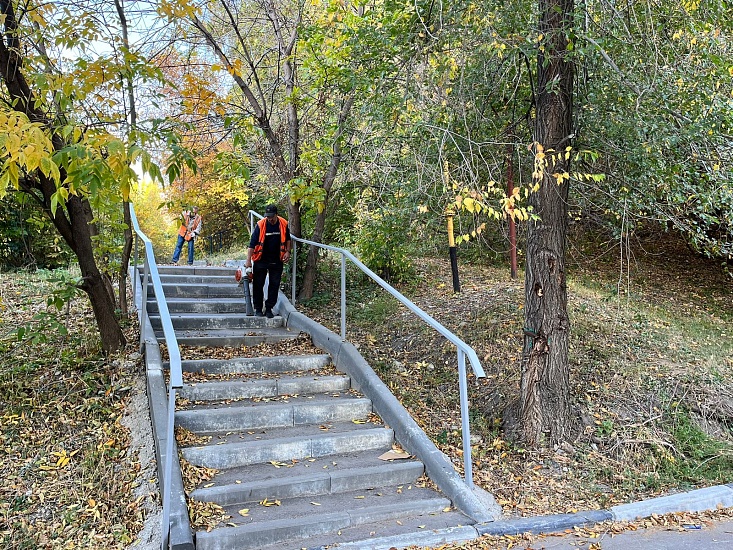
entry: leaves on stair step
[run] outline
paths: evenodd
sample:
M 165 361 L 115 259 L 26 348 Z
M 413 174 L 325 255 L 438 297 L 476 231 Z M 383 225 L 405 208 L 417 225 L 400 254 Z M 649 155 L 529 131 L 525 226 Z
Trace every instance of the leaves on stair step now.
M 179 452 L 179 457 L 183 482 L 186 492 L 190 492 L 202 483 L 211 480 L 218 471 L 216 469 L 193 465 L 182 457 Z
M 311 505 L 317 506 L 321 506 L 321 504 L 317 502 L 310 502 Z
M 271 463 L 275 468 L 286 467 L 292 467 L 293 465 L 294 464 L 290 464 L 276 461 L 272 460 L 274 461 L 270 461 L 270 465 Z
M 188 499 L 188 507 L 189 517 L 191 524 L 194 529 L 200 529 L 205 528 L 208 532 L 221 522 L 231 518 L 220 505 L 210 502 L 200 502 L 193 499 Z
M 410 454 L 405 452 L 406 451 L 392 449 L 392 450 L 386 452 L 379 456 L 378 458 L 384 461 L 408 459 L 412 456 Z
M 268 500 L 268 498 L 266 498 L 258 503 L 261 505 L 267 507 L 276 506 L 280 506 L 282 501 L 278 500 Z
M 178 425 L 175 429 L 175 439 L 179 446 L 189 446 L 204 445 L 211 441 L 211 436 L 200 436 Z
M 364 420 L 355 419 L 351 421 L 355 424 L 366 424 L 366 422 L 368 421 Z
M 244 517 L 248 517 L 249 512 L 249 508 L 245 508 L 238 511 L 239 514 Z

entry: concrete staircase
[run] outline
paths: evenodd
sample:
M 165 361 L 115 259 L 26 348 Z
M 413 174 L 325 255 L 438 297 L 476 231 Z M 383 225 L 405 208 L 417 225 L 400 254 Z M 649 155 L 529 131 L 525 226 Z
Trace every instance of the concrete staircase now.
M 426 476 L 424 464 L 413 457 L 388 461 L 380 457 L 397 446 L 394 433 L 373 410 L 372 401 L 354 389 L 351 378 L 335 369 L 330 357 L 311 346 L 305 354 L 300 346 L 295 354 L 268 355 L 303 335 L 287 327 L 279 314 L 273 319 L 244 316 L 243 288 L 234 281 L 234 268 L 160 267 L 160 274 L 179 345 L 212 348 L 211 356 L 221 356 L 213 348 L 224 346 L 238 347 L 241 355 L 225 359 L 187 359 L 186 348 L 182 348 L 185 387 L 180 391 L 175 419 L 181 457 L 195 468 L 206 468 L 210 475 L 189 493 L 189 501 L 216 503 L 226 515 L 214 528 L 198 529 L 193 537 L 197 550 L 322 548 L 346 543 L 370 549 L 370 538 L 404 536 L 474 523 L 470 518 L 457 511 Z M 151 323 L 160 339 L 160 320 L 154 302 L 147 302 Z M 267 353 L 252 356 L 249 348 L 266 343 L 258 349 Z

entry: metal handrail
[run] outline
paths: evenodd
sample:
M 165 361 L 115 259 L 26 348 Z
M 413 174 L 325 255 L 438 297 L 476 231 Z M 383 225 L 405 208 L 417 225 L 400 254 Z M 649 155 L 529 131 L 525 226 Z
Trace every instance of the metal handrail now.
M 473 481 L 470 436 L 466 367 L 465 361 L 467 356 L 476 378 L 485 378 L 485 373 L 475 351 L 471 347 L 382 279 L 347 250 L 340 248 L 299 238 L 291 234 L 291 240 L 293 240 L 291 298 L 291 302 L 294 306 L 296 302 L 297 248 L 298 242 L 325 249 L 341 255 L 341 339 L 346 341 L 346 259 L 348 259 L 375 282 L 415 314 L 423 321 L 456 346 L 459 372 L 459 390 L 460 400 L 465 481 L 469 487 L 473 489 Z M 254 230 L 254 216 L 260 219 L 264 216 L 250 209 L 249 213 L 250 223 L 250 235 Z
M 180 352 L 160 279 L 151 241 L 140 229 L 133 206 L 129 206 L 134 231 L 137 236 L 134 249 L 134 268 L 138 269 L 138 241 L 142 240 L 145 248 L 144 263 L 144 273 L 141 300 L 138 308 L 141 331 L 141 349 L 145 341 L 144 334 L 147 317 L 147 293 L 149 277 L 152 282 L 169 356 L 169 371 L 170 377 L 169 386 L 168 415 L 166 434 L 166 446 L 164 468 L 164 477 L 161 489 L 163 505 L 162 534 L 161 549 L 167 549 L 170 532 L 170 518 L 173 459 L 174 423 L 176 390 L 183 387 L 181 360 Z M 138 278 L 136 274 L 133 278 L 133 298 L 137 296 L 136 292 Z

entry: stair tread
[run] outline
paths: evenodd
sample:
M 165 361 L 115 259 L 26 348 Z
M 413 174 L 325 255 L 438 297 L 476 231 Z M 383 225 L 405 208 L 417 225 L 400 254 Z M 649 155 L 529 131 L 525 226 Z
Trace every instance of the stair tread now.
M 237 525 L 244 525 L 282 519 L 293 519 L 300 518 L 314 521 L 313 516 L 331 513 L 348 513 L 352 511 L 372 509 L 379 507 L 393 506 L 398 504 L 405 507 L 416 501 L 432 501 L 436 513 L 452 505 L 449 500 L 437 494 L 434 490 L 417 486 L 415 483 L 391 487 L 382 487 L 336 494 L 279 499 L 280 505 L 264 506 L 260 502 L 248 507 L 249 512 L 246 518 L 237 512 L 242 508 L 238 505 L 224 506 L 225 511 L 233 517 L 228 522 Z M 395 510 L 395 515 L 399 517 L 399 510 Z
M 251 434 L 245 432 L 239 435 L 229 433 L 209 438 L 206 443 L 180 448 L 183 457 L 193 465 L 217 469 L 230 468 L 249 464 L 306 459 L 312 457 L 329 456 L 369 449 L 389 449 L 394 441 L 394 432 L 389 428 L 368 426 L 364 429 L 353 429 L 337 432 L 314 433 L 315 426 L 297 426 L 288 429 L 289 437 L 272 437 L 256 439 L 258 431 L 252 430 Z M 284 432 L 280 429 L 263 431 L 262 435 L 271 435 L 266 432 Z M 309 429 L 310 433 L 304 433 L 303 428 Z
M 289 338 L 297 338 L 300 333 L 284 327 L 278 326 L 267 326 L 265 327 L 229 328 L 219 329 L 176 329 L 176 335 L 186 337 L 199 336 L 224 336 L 233 335 L 256 336 L 266 335 L 281 336 Z
M 424 466 L 420 461 L 410 459 L 397 462 L 383 461 L 377 459 L 378 452 L 368 456 L 364 452 L 361 457 L 368 462 L 376 461 L 381 463 L 365 466 L 363 461 L 356 464 L 352 461 L 348 467 L 337 468 L 342 461 L 339 457 L 328 457 L 332 460 L 324 465 L 324 460 L 317 464 L 317 459 L 308 459 L 298 462 L 291 462 L 289 467 L 268 465 L 270 471 L 259 470 L 268 477 L 253 478 L 250 474 L 250 467 L 227 471 L 225 476 L 216 476 L 212 479 L 190 493 L 192 499 L 205 502 L 211 501 L 223 505 L 260 501 L 266 498 L 271 499 L 293 498 L 303 496 L 314 496 L 372 489 L 387 485 L 414 485 L 424 472 Z M 273 475 L 272 471 L 277 471 L 279 475 Z M 299 464 L 305 465 L 297 468 Z
M 264 377 L 260 372 L 256 379 L 250 374 L 248 378 L 239 377 L 233 377 L 222 380 L 220 376 L 214 379 L 203 378 L 198 381 L 189 381 L 179 392 L 179 396 L 197 404 L 205 402 L 214 403 L 220 403 L 234 400 L 239 401 L 255 398 L 269 398 L 288 395 L 314 395 L 325 392 L 347 391 L 350 387 L 350 377 L 345 375 L 332 375 L 314 376 L 312 372 L 302 371 L 299 376 L 274 376 Z M 191 379 L 191 374 L 186 377 Z
M 218 433 L 245 430 L 270 429 L 274 427 L 300 427 L 315 423 L 354 421 L 366 419 L 372 414 L 372 404 L 370 399 L 346 394 L 337 398 L 334 394 L 325 396 L 262 398 L 258 401 L 245 400 L 227 404 L 212 404 L 207 402 L 176 411 L 176 424 L 197 432 L 205 431 Z
M 187 403 L 181 403 L 177 405 L 177 412 L 211 411 L 222 412 L 227 411 L 233 414 L 246 410 L 259 408 L 264 412 L 267 407 L 280 405 L 296 407 L 306 405 L 318 406 L 342 402 L 346 404 L 355 402 L 370 401 L 356 392 L 348 391 L 337 391 L 306 395 L 286 395 L 246 398 L 235 400 L 230 399 L 217 401 L 191 401 Z
M 306 548 L 312 550 L 322 550 L 326 548 L 336 548 L 349 543 L 361 543 L 357 548 L 371 550 L 375 548 L 373 541 L 383 540 L 387 537 L 403 536 L 410 540 L 417 541 L 419 536 L 429 533 L 436 533 L 442 530 L 472 525 L 474 522 L 459 511 L 454 510 L 435 514 L 412 516 L 347 527 L 334 532 L 313 535 L 308 537 L 258 546 L 256 550 L 302 550 Z M 403 548 L 390 543 L 388 547 L 383 545 L 378 548 Z M 435 538 L 430 539 L 434 544 Z M 206 550 L 202 545 L 201 550 Z
M 393 468 L 403 468 L 407 464 L 422 464 L 419 460 L 412 458 L 388 461 L 380 460 L 379 456 L 385 451 L 377 451 L 372 450 L 355 453 L 351 453 L 299 460 L 276 466 L 270 463 L 249 465 L 244 467 L 227 469 L 218 471 L 211 479 L 204 483 L 213 487 L 233 485 L 239 485 L 243 483 L 258 483 L 283 479 L 291 477 L 296 478 L 315 475 L 332 474 L 344 475 L 354 470 L 384 467 Z
M 403 486 L 399 494 L 396 487 L 370 491 L 359 491 L 344 494 L 281 500 L 279 506 L 265 506 L 258 503 L 247 507 L 246 517 L 239 512 L 244 508 L 240 505 L 224 507 L 228 515 L 225 526 L 207 532 L 197 531 L 197 548 L 234 548 L 235 546 L 214 546 L 227 542 L 243 541 L 241 548 L 262 548 L 270 544 L 277 544 L 276 548 L 303 548 L 306 544 L 312 547 L 313 537 L 331 532 L 331 544 L 335 535 L 342 541 L 345 530 L 359 531 L 359 526 L 371 526 L 366 533 L 382 536 L 396 532 L 402 532 L 432 525 L 446 515 L 443 521 L 453 524 L 463 519 L 450 508 L 450 501 L 437 495 L 434 491 L 415 487 L 409 489 Z
M 261 374 L 263 369 L 268 374 L 275 375 L 285 373 L 304 372 L 311 374 L 317 369 L 331 365 L 331 357 L 327 354 L 309 354 L 307 355 L 281 355 L 257 357 L 234 357 L 227 359 L 206 359 L 186 360 L 182 361 L 181 365 L 183 372 L 237 375 L 244 374 Z M 163 367 L 167 369 L 171 366 L 168 362 L 164 362 Z
M 362 423 L 346 422 L 330 422 L 315 424 L 252 430 L 233 431 L 222 434 L 213 432 L 195 432 L 198 437 L 211 437 L 210 441 L 205 444 L 192 445 L 178 444 L 182 449 L 212 445 L 220 446 L 251 443 L 258 444 L 275 440 L 289 440 L 301 438 L 324 437 L 331 435 L 341 435 L 351 432 L 355 433 L 376 429 L 384 429 L 384 426 L 380 423 L 367 420 Z

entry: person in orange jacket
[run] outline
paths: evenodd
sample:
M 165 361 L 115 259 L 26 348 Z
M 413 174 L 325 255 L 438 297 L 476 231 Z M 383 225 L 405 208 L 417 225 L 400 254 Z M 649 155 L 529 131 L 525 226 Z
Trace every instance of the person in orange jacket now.
M 191 210 L 184 210 L 181 214 L 183 222 L 179 229 L 177 242 L 172 259 L 172 264 L 177 264 L 181 253 L 184 241 L 188 243 L 188 265 L 193 265 L 194 257 L 194 246 L 195 240 L 199 235 L 202 229 L 202 218 L 198 213 L 198 206 L 193 206 Z
M 289 262 L 292 244 L 287 221 L 283 218 L 278 216 L 278 211 L 276 205 L 268 205 L 265 210 L 265 217 L 256 224 L 249 245 L 245 267 L 253 267 L 252 298 L 256 316 L 274 318 L 272 310 L 276 303 L 285 262 Z M 264 281 L 269 274 L 269 280 L 267 298 L 264 301 Z M 263 299 L 265 310 L 263 314 Z

